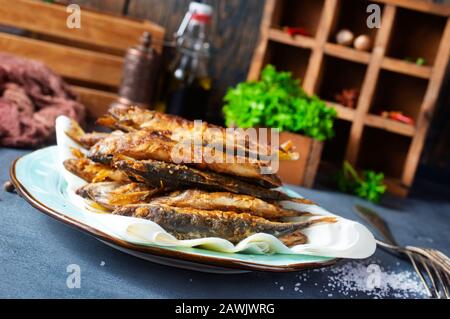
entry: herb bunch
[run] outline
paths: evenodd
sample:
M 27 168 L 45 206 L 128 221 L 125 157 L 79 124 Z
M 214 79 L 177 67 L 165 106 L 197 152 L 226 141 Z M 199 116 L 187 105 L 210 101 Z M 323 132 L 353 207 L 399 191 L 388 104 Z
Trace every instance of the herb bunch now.
M 228 90 L 224 98 L 225 103 L 223 110 L 227 126 L 235 126 L 243 128 L 256 127 L 266 127 L 277 128 L 281 131 L 288 131 L 303 134 L 321 141 L 328 139 L 334 136 L 333 124 L 336 117 L 336 109 L 327 106 L 318 96 L 308 96 L 300 86 L 300 81 L 292 78 L 291 72 L 277 71 L 274 66 L 268 65 L 262 70 L 260 81 L 251 81 L 240 83 L 235 87 Z
M 384 173 L 377 173 L 371 170 L 366 170 L 362 172 L 361 177 L 356 171 L 349 162 L 345 161 L 342 168 L 337 175 L 337 184 L 339 189 L 344 192 L 350 193 L 378 204 L 381 197 L 386 191 L 386 186 L 384 183 Z

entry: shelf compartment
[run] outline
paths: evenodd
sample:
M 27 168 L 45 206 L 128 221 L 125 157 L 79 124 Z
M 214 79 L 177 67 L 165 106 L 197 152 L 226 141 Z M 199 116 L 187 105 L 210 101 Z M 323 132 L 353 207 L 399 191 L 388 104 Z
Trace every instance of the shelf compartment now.
M 413 11 L 401 8 L 397 8 L 396 15 L 391 37 L 386 52 L 387 56 L 403 60 L 408 57 L 415 59 L 420 57 L 426 60 L 426 65 L 431 66 L 433 65 L 444 29 L 446 24 L 447 18 L 441 16 Z
M 414 135 L 415 131 L 415 126 L 403 123 L 376 115 L 370 114 L 366 115 L 364 123 L 368 126 L 377 128 L 385 130 L 391 132 L 410 137 Z
M 429 79 L 431 75 L 432 69 L 430 66 L 421 66 L 414 63 L 387 57 L 383 58 L 381 67 L 385 70 L 387 70 L 412 76 L 425 79 Z
M 268 36 L 271 41 L 281 43 L 288 45 L 304 48 L 313 48 L 315 44 L 315 39 L 307 36 L 297 35 L 293 37 L 281 30 L 277 29 L 270 29 L 268 33 Z
M 352 122 L 355 116 L 355 110 L 344 106 L 334 102 L 326 101 L 327 106 L 335 108 L 337 112 L 337 117 L 340 119 Z
M 332 139 L 325 141 L 322 156 L 322 160 L 336 165 L 336 167 L 341 167 L 342 163 L 345 158 L 345 154 L 350 133 L 351 127 L 351 122 L 345 120 L 337 119 L 334 123 L 334 127 L 335 135 Z
M 368 64 L 371 57 L 370 53 L 362 51 L 359 51 L 350 47 L 348 47 L 333 43 L 326 43 L 324 48 L 325 54 L 346 60 L 355 62 L 359 63 Z
M 385 176 L 384 181 L 387 187 L 387 191 L 390 193 L 400 197 L 405 197 L 408 195 L 409 187 L 403 183 L 402 182 L 400 178 L 394 178 L 389 176 Z
M 319 22 L 321 18 L 324 4 L 324 0 L 278 0 L 272 17 L 271 28 L 280 29 L 287 26 L 292 27 L 298 27 L 305 28 L 310 33 L 311 37 L 315 37 Z
M 329 35 L 328 42 L 332 43 L 336 43 L 336 35 L 340 30 L 344 29 L 348 29 L 354 34 L 355 38 L 359 35 L 364 34 L 368 35 L 374 44 L 378 28 L 371 28 L 373 29 L 367 27 L 367 20 L 368 14 L 366 11 L 369 2 L 364 1 L 346 0 L 341 0 L 339 3 L 335 13 L 335 18 Z M 384 4 L 379 4 L 383 11 Z
M 272 64 L 276 67 L 278 71 L 287 71 L 291 72 L 294 78 L 302 80 L 304 78 L 311 53 L 309 49 L 302 48 L 288 45 L 272 41 L 269 41 L 264 60 L 264 65 L 268 64 Z
M 343 89 L 347 89 L 356 88 L 360 90 L 365 76 L 367 66 L 363 64 L 353 62 L 326 55 L 325 54 L 319 77 L 318 84 L 316 90 L 316 94 L 321 97 L 321 98 L 331 102 L 336 102 L 335 96 L 343 91 Z
M 405 115 L 409 116 L 416 120 L 420 111 L 421 105 L 427 88 L 428 82 L 427 80 L 396 73 L 390 71 L 382 70 L 380 73 L 375 92 L 375 94 L 369 113 L 377 115 L 381 115 L 381 111 L 401 111 Z
M 401 179 L 407 155 L 411 142 L 411 138 L 375 128 L 366 126 L 364 129 L 361 141 L 361 145 L 359 155 L 357 162 L 357 167 L 361 169 L 370 169 L 382 172 L 387 176 L 394 178 Z

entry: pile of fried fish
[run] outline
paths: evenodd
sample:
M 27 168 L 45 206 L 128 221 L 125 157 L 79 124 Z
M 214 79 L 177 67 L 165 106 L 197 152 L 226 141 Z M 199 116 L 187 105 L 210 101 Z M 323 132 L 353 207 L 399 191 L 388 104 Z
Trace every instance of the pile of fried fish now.
M 85 133 L 75 121 L 66 134 L 80 145 L 80 149 L 72 149 L 74 157 L 65 161 L 64 165 L 67 170 L 85 180 L 87 184 L 77 190 L 77 194 L 112 214 L 141 218 L 153 221 L 180 240 L 213 237 L 223 238 L 235 244 L 253 234 L 266 233 L 276 237 L 288 246 L 306 243 L 307 239 L 301 230 L 313 224 L 336 222 L 333 217 L 313 217 L 311 213 L 283 208 L 278 202 L 289 200 L 308 205 L 314 204 L 306 199 L 292 198 L 283 192 L 273 189 L 282 185 L 276 174 L 263 174 L 260 169 L 266 164 L 262 161 L 241 160 L 236 154 L 257 155 L 249 153 L 264 149 L 265 145 L 254 145 L 238 133 L 232 133 L 228 130 L 202 122 L 200 128 L 193 122 L 179 117 L 137 107 L 116 107 L 112 106 L 106 115 L 97 119 L 97 123 L 112 130 L 108 133 L 102 132 Z M 178 158 L 174 149 L 186 139 L 186 134 L 200 134 L 200 149 L 206 152 L 213 145 L 224 145 L 226 140 L 235 141 L 233 152 L 214 150 L 216 156 L 223 157 L 224 161 L 213 162 L 201 159 L 190 163 L 183 162 L 183 158 Z M 281 158 L 292 159 L 296 154 L 281 147 L 277 151 Z M 296 216 L 307 216 L 300 221 L 291 221 Z

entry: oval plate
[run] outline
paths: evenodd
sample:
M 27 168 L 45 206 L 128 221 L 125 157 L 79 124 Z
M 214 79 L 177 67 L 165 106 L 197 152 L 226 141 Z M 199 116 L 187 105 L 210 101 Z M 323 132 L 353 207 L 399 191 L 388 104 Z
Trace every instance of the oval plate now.
M 285 255 L 281 254 L 265 255 L 256 255 L 240 253 L 222 253 L 199 248 L 167 247 L 154 245 L 150 246 L 137 245 L 109 235 L 94 227 L 77 208 L 67 199 L 65 191 L 67 185 L 59 170 L 57 151 L 56 146 L 51 146 L 33 152 L 17 159 L 12 164 L 10 170 L 11 179 L 19 193 L 33 206 L 42 212 L 54 218 L 92 235 L 103 242 L 115 248 L 140 258 L 166 265 L 198 271 L 221 273 L 235 273 L 252 270 L 280 272 L 288 272 L 333 265 L 339 259 L 326 257 L 303 255 Z

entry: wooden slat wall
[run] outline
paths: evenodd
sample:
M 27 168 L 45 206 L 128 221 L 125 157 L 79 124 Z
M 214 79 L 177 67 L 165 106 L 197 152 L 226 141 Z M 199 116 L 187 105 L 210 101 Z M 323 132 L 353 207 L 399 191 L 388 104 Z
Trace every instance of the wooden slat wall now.
M 45 63 L 62 76 L 67 78 L 99 84 L 114 87 L 119 85 L 121 77 L 121 70 L 123 59 L 113 55 L 75 48 L 33 39 L 8 34 L 4 33 L 0 33 L 0 45 L 1 51 L 39 60 Z
M 67 38 L 94 45 L 123 50 L 130 46 L 135 45 L 143 31 L 150 31 L 156 39 L 162 39 L 164 36 L 164 29 L 157 25 L 148 21 L 136 21 L 89 11 L 81 11 L 81 21 L 82 27 L 70 29 L 66 26 L 66 20 L 69 14 L 66 11 L 66 7 L 62 5 L 48 4 L 41 1 L 19 0 L 15 0 L 13 4 L 8 0 L 0 0 L 0 24 L 9 25 L 28 30 L 58 37 Z
M 77 94 L 79 98 L 81 103 L 87 105 L 96 106 L 89 109 L 89 115 L 96 118 L 104 114 L 107 110 L 110 104 L 116 99 L 117 95 L 113 93 L 102 91 L 84 87 L 76 86 L 72 86 L 72 88 Z

